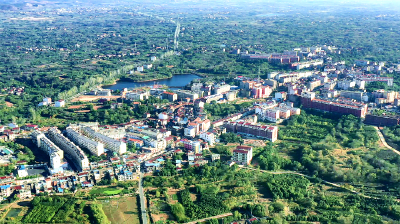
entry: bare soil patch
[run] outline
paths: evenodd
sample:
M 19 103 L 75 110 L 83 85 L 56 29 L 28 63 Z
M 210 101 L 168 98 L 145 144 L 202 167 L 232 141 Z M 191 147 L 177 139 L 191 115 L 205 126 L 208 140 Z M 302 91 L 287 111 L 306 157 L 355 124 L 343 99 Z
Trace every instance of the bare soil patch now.
M 73 99 L 71 102 L 89 102 L 98 100 L 104 98 L 112 100 L 115 100 L 122 97 L 120 96 L 100 96 L 86 95 L 82 95 L 78 97 Z

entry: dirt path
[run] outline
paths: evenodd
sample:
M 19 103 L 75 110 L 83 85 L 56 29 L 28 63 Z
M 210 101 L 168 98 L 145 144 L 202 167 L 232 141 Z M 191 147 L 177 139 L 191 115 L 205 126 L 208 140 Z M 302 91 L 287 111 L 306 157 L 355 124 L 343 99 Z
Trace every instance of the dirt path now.
M 378 137 L 379 135 L 380 140 L 385 147 L 391 150 L 395 153 L 399 155 L 400 155 L 400 152 L 395 149 L 387 144 L 387 143 L 382 133 L 378 127 L 374 126 L 374 127 L 377 131 Z
M 227 213 L 219 215 L 206 218 L 197 220 L 190 222 L 184 224 L 195 224 L 204 222 L 211 219 L 216 219 L 223 218 L 228 216 L 232 216 L 234 214 L 230 213 Z

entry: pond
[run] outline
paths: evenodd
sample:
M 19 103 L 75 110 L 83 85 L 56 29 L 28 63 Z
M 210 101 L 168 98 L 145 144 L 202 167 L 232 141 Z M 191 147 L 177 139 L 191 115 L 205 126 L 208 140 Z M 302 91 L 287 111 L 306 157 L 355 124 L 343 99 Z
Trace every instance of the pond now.
M 6 217 L 17 217 L 22 210 L 21 208 L 13 208 L 7 213 Z
M 117 90 L 121 90 L 125 88 L 129 88 L 128 89 L 140 87 L 158 85 L 165 85 L 173 87 L 171 88 L 176 88 L 183 87 L 188 84 L 193 80 L 201 78 L 202 77 L 192 74 L 184 74 L 182 75 L 174 75 L 172 78 L 168 79 L 159 80 L 153 81 L 140 82 L 126 81 L 118 81 L 115 85 L 103 86 L 104 89 Z

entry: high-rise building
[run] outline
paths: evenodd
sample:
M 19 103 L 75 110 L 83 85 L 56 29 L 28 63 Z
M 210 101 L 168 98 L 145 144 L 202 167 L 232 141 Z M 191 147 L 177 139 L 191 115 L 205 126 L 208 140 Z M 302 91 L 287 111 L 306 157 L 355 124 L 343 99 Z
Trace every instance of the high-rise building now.
M 52 141 L 61 149 L 65 152 L 66 156 L 73 162 L 80 171 L 82 170 L 89 169 L 89 161 L 87 157 L 84 153 L 79 146 L 77 146 L 67 138 L 56 128 L 50 128 L 48 132 L 49 138 Z
M 31 136 L 34 143 L 50 157 L 50 161 L 52 168 L 56 170 L 60 168 L 61 166 L 61 160 L 63 159 L 64 155 L 62 150 L 45 136 L 42 132 L 36 131 L 34 131 Z
M 109 137 L 94 131 L 94 130 L 89 127 L 84 127 L 80 129 L 84 135 L 94 140 L 104 144 L 104 147 L 109 150 L 113 151 L 121 155 L 122 153 L 123 155 L 126 151 L 126 143 L 123 142 Z
M 83 135 L 76 130 L 70 127 L 69 126 L 66 130 L 67 137 L 69 138 L 76 144 L 82 148 L 88 149 L 93 155 L 98 156 L 99 156 L 104 153 L 104 144 L 95 141 Z

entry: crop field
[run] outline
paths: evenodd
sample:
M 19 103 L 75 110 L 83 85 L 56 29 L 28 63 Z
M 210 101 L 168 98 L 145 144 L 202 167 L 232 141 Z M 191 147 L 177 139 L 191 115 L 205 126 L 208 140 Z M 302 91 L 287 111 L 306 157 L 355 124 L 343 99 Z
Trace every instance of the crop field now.
M 125 197 L 123 198 L 107 200 L 102 200 L 98 202 L 101 202 L 103 206 L 103 210 L 108 218 L 111 222 L 112 223 L 116 223 L 121 224 L 125 223 L 134 224 L 138 224 L 140 223 L 138 206 L 136 197 Z

